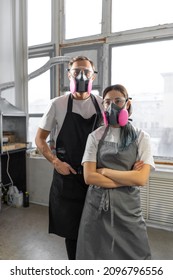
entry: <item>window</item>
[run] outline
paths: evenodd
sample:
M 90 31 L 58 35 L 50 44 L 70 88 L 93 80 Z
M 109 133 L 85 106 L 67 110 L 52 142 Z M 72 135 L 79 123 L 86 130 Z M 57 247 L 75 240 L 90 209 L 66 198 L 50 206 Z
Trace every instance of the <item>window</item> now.
M 28 3 L 28 46 L 41 44 L 51 42 L 51 0 L 43 0 L 45 1 L 39 0 L 29 0 Z
M 134 112 L 132 115 L 134 125 L 142 128 L 148 132 L 151 136 L 153 152 L 155 156 L 168 157 L 173 157 L 173 149 L 170 140 L 172 136 L 173 124 L 173 114 L 171 108 L 173 96 L 173 60 L 171 51 L 173 48 L 173 39 L 172 0 L 140 0 L 88 0 L 85 4 L 80 0 L 61 0 L 57 2 L 53 1 L 55 9 L 53 11 L 54 23 L 59 24 L 64 35 L 58 34 L 56 26 L 52 28 L 57 51 L 61 55 L 72 57 L 76 55 L 85 55 L 91 58 L 94 62 L 98 71 L 97 77 L 93 84 L 93 88 L 99 95 L 108 84 L 121 83 L 126 87 L 132 99 Z M 45 106 L 50 97 L 54 97 L 57 93 L 51 91 L 48 87 L 49 82 L 52 87 L 52 74 L 50 70 L 29 82 L 29 109 L 30 123 L 34 129 L 34 118 L 39 119 L 45 110 Z M 39 5 L 36 5 L 34 0 L 28 1 L 29 10 L 30 26 L 34 18 L 39 19 L 34 14 L 38 14 L 40 11 L 44 18 L 39 14 L 39 18 L 42 22 L 40 25 L 36 22 L 29 32 L 29 45 L 42 44 L 42 46 L 51 41 L 51 0 L 41 1 L 36 1 Z M 32 56 L 29 62 L 29 67 L 31 72 L 45 63 L 48 58 L 54 55 L 49 53 L 40 53 L 36 51 L 36 55 Z M 64 64 L 60 66 L 60 76 L 57 83 L 62 95 L 69 90 L 69 83 L 65 69 L 68 66 Z M 43 6 L 47 7 L 46 13 Z M 32 46 L 33 50 L 38 46 Z M 33 106 L 36 102 L 38 107 Z M 44 33 L 39 31 L 44 29 Z M 42 91 L 41 84 L 44 85 Z M 168 28 L 164 28 L 166 24 Z
M 141 1 L 137 0 L 112 0 L 112 32 L 116 32 L 120 31 L 133 29 L 152 26 L 164 24 L 172 23 L 173 19 L 172 18 L 172 0 L 145 0 Z
M 132 114 L 133 124 L 138 127 L 140 127 L 147 131 L 151 137 L 154 156 L 173 157 L 173 146 L 171 141 L 173 134 L 173 112 L 172 108 L 173 100 L 173 59 L 172 54 L 173 44 L 173 40 L 164 41 L 116 47 L 112 47 L 112 71 L 111 84 L 120 83 L 126 87 L 133 102 L 134 114 Z
M 52 15 L 51 11 L 52 7 L 52 0 L 43 0 L 45 1 L 37 0 L 28 0 L 28 42 L 29 48 L 28 73 L 30 74 L 44 66 L 54 54 L 54 47 L 51 41 L 51 34 L 52 32 L 51 27 Z M 54 69 L 49 69 L 34 78 L 29 80 L 28 85 L 28 110 L 29 114 L 28 135 L 28 141 L 32 142 L 32 146 L 35 147 L 35 137 L 38 127 L 40 119 L 44 112 L 52 96 L 53 98 L 52 90 L 54 82 L 53 75 L 54 77 Z
M 40 119 L 43 114 L 50 99 L 51 94 L 50 93 L 50 69 L 39 76 L 35 78 L 30 80 L 28 83 L 28 108 L 30 119 L 29 117 L 28 141 L 31 142 L 33 147 L 35 146 L 35 139 L 36 131 L 37 131 Z M 28 70 L 29 74 L 43 66 L 49 59 L 49 57 L 36 57 L 38 58 L 33 58 L 28 60 Z
M 41 117 L 30 117 L 29 119 L 29 123 L 28 138 L 28 142 L 31 142 L 32 143 L 32 147 L 35 147 L 35 139 L 37 128 L 38 130 L 39 123 L 41 119 Z
M 37 77 L 29 81 L 28 86 L 28 90 L 29 94 L 28 98 L 29 110 L 29 114 L 43 113 L 50 99 L 50 70 L 49 70 Z M 28 64 L 28 70 L 29 74 L 43 66 L 50 58 L 51 57 L 37 57 L 39 58 L 35 58 L 29 59 Z
M 29 114 L 28 135 L 28 141 L 31 142 L 33 147 L 35 147 L 35 138 L 36 132 L 38 128 L 39 122 L 41 117 L 45 111 L 48 104 L 51 98 L 52 94 L 53 82 L 54 84 L 53 75 L 54 69 L 50 70 L 52 69 L 46 71 L 32 79 L 29 80 L 28 85 L 28 108 Z M 38 56 L 45 52 L 40 50 L 36 55 L 39 57 L 35 57 L 35 55 L 31 55 L 31 57 L 33 57 L 28 60 L 28 70 L 29 74 L 30 74 L 44 66 L 50 59 L 50 56 Z M 34 50 L 33 48 L 32 51 Z M 51 55 L 51 50 L 50 53 Z M 52 83 L 52 88 L 51 86 Z
M 102 9 L 102 1 L 100 0 L 89 0 L 85 1 L 77 0 L 65 0 L 65 39 L 79 38 L 79 37 L 95 35 L 96 34 L 100 34 L 101 32 Z

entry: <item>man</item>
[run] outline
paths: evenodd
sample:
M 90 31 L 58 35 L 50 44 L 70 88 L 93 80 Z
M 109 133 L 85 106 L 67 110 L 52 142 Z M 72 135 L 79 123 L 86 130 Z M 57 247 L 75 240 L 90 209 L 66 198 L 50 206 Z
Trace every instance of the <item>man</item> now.
M 97 128 L 100 122 L 102 107 L 102 97 L 91 95 L 92 83 L 94 81 L 96 72 L 92 61 L 86 57 L 82 56 L 78 56 L 69 61 L 68 75 L 70 82 L 70 89 L 71 93 L 53 99 L 48 110 L 43 117 L 35 139 L 37 147 L 44 156 L 54 167 L 54 171 L 49 200 L 49 233 L 53 233 L 66 238 L 65 241 L 68 257 L 70 259 L 75 259 L 78 230 L 86 194 L 87 186 L 84 181 L 81 163 L 88 134 Z M 56 129 L 56 155 L 53 154 L 46 142 L 46 140 L 52 129 Z

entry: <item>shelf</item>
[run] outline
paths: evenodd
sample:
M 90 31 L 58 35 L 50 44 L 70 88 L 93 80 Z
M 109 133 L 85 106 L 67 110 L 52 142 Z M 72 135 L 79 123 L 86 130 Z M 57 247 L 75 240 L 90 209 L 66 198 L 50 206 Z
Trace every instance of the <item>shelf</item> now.
M 2 147 L 2 152 L 5 152 L 15 150 L 22 149 L 27 147 L 26 144 L 27 143 L 12 143 L 4 145 Z

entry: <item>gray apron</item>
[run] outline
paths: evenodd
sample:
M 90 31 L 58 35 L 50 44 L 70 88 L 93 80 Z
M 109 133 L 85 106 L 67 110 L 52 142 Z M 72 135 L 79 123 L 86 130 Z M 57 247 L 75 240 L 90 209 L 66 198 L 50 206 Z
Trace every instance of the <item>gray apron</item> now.
M 145 222 L 142 215 L 140 200 L 140 191 L 139 187 L 126 186 L 112 189 L 107 189 L 95 186 L 90 186 L 88 189 L 81 221 L 78 238 L 77 253 L 77 259 L 95 259 L 134 260 L 151 259 L 151 256 Z M 131 170 L 136 160 L 137 154 L 137 145 L 136 141 L 132 142 L 124 150 L 120 150 L 117 143 L 109 142 L 104 140 L 107 133 L 108 127 L 107 127 L 103 136 L 99 143 L 97 161 L 97 168 L 105 167 L 120 170 Z

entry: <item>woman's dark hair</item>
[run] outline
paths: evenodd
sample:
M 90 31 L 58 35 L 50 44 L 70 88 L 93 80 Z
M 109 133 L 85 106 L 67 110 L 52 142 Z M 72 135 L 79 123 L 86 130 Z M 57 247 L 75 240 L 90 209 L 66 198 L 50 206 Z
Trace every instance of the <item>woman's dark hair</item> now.
M 136 132 L 134 128 L 129 121 L 125 126 L 121 127 L 120 140 L 120 149 L 122 149 L 122 150 L 129 146 L 131 143 L 135 141 L 137 137 Z M 108 86 L 103 92 L 103 100 L 106 97 L 107 93 L 113 90 L 118 91 L 123 94 L 127 101 L 129 97 L 126 89 L 123 85 L 119 84 L 115 84 L 115 85 Z M 128 109 L 129 115 L 130 113 L 131 108 Z
M 115 85 L 108 86 L 103 92 L 103 100 L 108 92 L 113 90 L 118 91 L 122 93 L 127 100 L 128 98 L 128 93 L 126 89 L 123 85 L 119 84 L 115 84 Z

